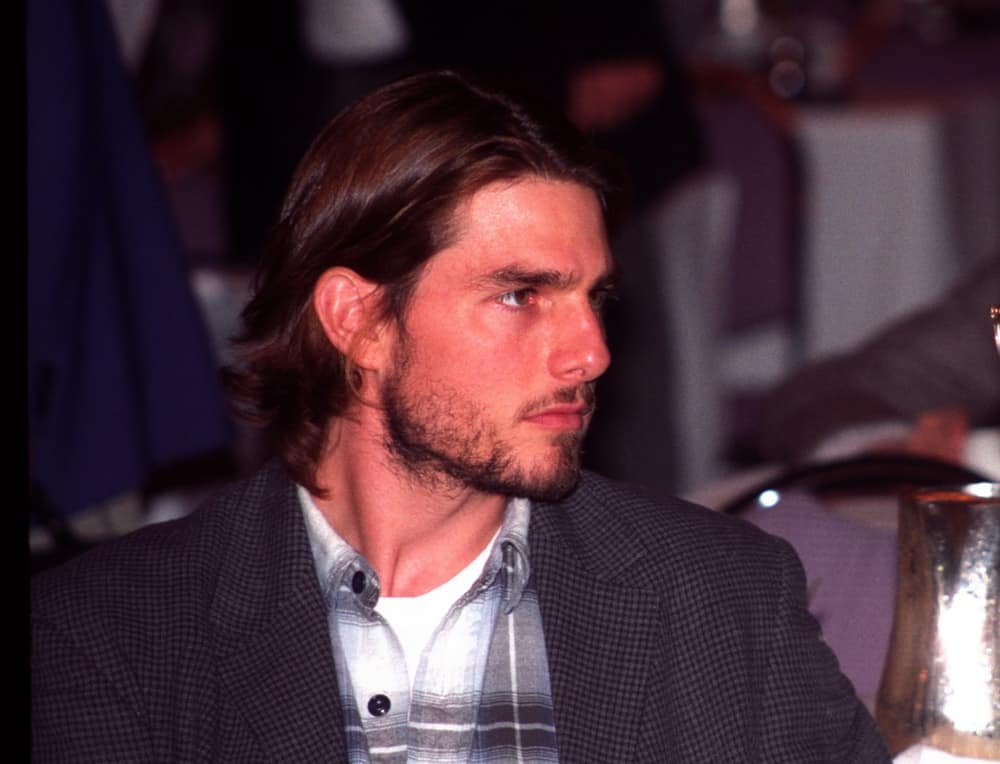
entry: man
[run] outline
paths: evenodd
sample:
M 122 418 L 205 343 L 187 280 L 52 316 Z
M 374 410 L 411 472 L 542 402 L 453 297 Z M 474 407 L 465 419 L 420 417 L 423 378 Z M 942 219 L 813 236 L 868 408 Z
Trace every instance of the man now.
M 774 387 L 764 399 L 757 439 L 757 450 L 769 460 L 790 462 L 844 457 L 872 450 L 898 450 L 961 462 L 968 428 L 1000 425 L 1000 360 L 990 334 L 989 308 L 1000 299 L 1000 251 L 969 268 L 939 299 L 887 325 L 857 347 L 808 364 Z
M 580 444 L 593 408 L 593 382 L 609 364 L 599 313 L 615 272 L 602 221 L 609 185 L 580 137 L 448 72 L 415 76 L 377 91 L 338 116 L 318 137 L 295 174 L 245 318 L 244 366 L 228 377 L 236 398 L 269 428 L 281 460 L 190 517 L 114 542 L 38 583 L 34 599 L 34 747 L 37 760 L 518 761 L 887 761 L 876 730 L 803 607 L 802 572 L 788 546 L 741 524 L 680 502 L 659 505 L 578 469 Z

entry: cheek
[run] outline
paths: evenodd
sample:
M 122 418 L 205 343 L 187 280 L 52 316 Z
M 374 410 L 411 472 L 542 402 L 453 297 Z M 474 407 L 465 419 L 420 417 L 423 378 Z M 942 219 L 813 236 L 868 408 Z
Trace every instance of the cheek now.
M 484 396 L 532 394 L 528 382 L 544 368 L 547 345 L 542 323 L 532 313 L 516 314 L 476 303 L 471 306 L 453 306 L 450 310 L 413 316 L 408 325 L 414 356 L 411 360 L 419 366 L 421 378 L 446 384 L 454 389 L 482 392 Z
M 494 408 L 502 409 L 534 394 L 532 356 L 534 365 L 538 365 L 539 354 L 530 352 L 522 340 L 493 336 L 488 339 L 464 337 L 461 341 L 455 338 L 417 344 L 418 350 L 411 360 L 410 389 L 448 390 L 484 409 Z
M 514 343 L 503 343 L 494 338 L 490 340 L 443 343 L 435 347 L 430 345 L 426 347 L 427 354 L 423 356 L 430 377 L 437 377 L 450 380 L 459 386 L 471 389 L 492 389 L 518 376 L 523 364 L 520 355 L 520 348 Z

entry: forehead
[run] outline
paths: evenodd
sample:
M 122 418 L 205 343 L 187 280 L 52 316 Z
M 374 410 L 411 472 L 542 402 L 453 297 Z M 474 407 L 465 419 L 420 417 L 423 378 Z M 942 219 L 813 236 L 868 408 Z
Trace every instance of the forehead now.
M 596 279 L 611 269 L 611 262 L 601 205 L 594 190 L 577 183 L 531 177 L 489 184 L 458 205 L 453 217 L 454 235 L 452 242 L 428 261 L 423 277 L 447 274 L 454 278 L 479 274 L 500 268 L 543 269 L 574 275 L 585 280 Z

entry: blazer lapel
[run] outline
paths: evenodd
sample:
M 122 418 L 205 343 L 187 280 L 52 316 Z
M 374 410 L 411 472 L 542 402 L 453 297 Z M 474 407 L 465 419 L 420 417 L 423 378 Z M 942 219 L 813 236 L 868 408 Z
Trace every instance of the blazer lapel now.
M 223 704 L 230 704 L 249 726 L 266 759 L 275 761 L 324 762 L 347 760 L 344 726 L 325 610 L 295 489 L 282 470 L 273 470 L 239 500 L 243 522 L 235 526 L 232 550 L 223 564 L 216 590 L 214 607 L 217 661 Z
M 346 760 L 344 716 L 339 700 L 335 669 L 321 602 L 304 592 L 281 607 L 268 628 L 251 636 L 221 662 L 219 671 L 224 690 L 251 728 L 267 759 L 276 761 L 326 762 Z
M 625 544 L 620 529 L 608 528 L 588 539 L 592 548 L 582 551 L 579 546 L 586 536 L 586 510 L 578 506 L 539 506 L 533 514 L 530 540 L 532 576 L 538 594 L 548 658 L 560 758 L 569 761 L 597 760 L 635 761 L 637 739 L 648 711 L 646 687 L 656 655 L 658 601 L 655 595 L 637 586 L 628 571 L 640 555 L 635 544 Z M 584 561 L 598 551 L 607 569 L 598 571 Z M 571 524 L 575 533 L 565 533 Z

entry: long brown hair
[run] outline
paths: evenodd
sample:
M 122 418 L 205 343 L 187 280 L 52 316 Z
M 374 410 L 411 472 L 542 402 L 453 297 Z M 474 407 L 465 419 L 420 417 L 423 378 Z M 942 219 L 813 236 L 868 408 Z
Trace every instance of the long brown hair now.
M 335 117 L 316 138 L 296 170 L 257 272 L 254 296 L 243 312 L 244 331 L 238 339 L 242 362 L 225 370 L 223 380 L 241 415 L 267 428 L 273 448 L 286 464 L 293 478 L 316 493 L 315 475 L 330 419 L 344 413 L 352 398 L 348 361 L 326 338 L 311 304 L 312 291 L 319 277 L 332 266 L 345 266 L 379 286 L 381 318 L 401 322 L 423 263 L 454 240 L 453 214 L 459 203 L 490 183 L 530 176 L 580 183 L 596 191 L 607 213 L 612 186 L 607 162 L 564 120 L 532 116 L 524 106 L 450 71 L 410 76 L 371 93 Z

